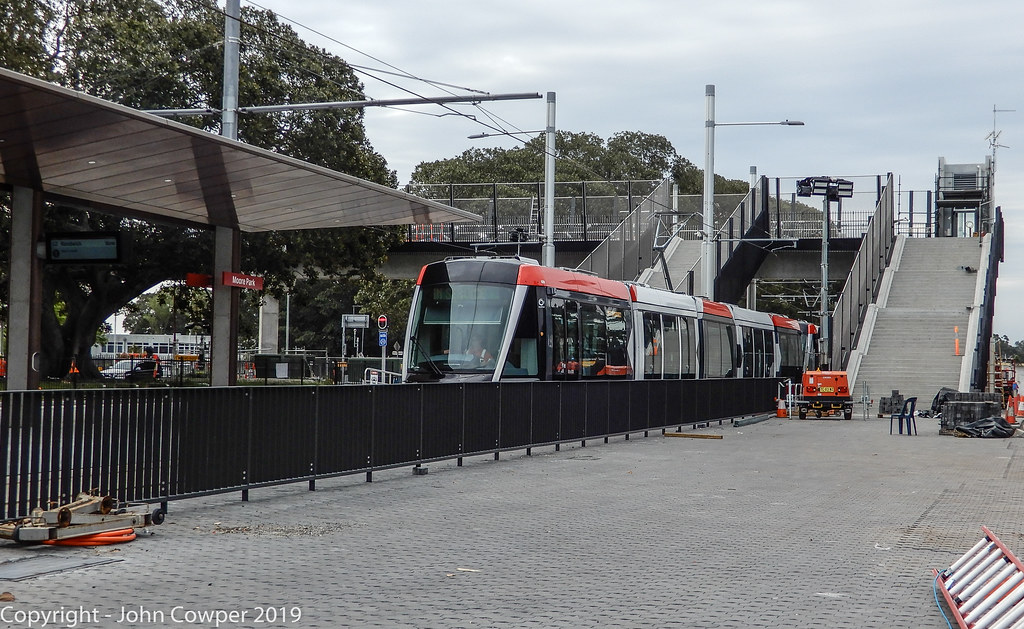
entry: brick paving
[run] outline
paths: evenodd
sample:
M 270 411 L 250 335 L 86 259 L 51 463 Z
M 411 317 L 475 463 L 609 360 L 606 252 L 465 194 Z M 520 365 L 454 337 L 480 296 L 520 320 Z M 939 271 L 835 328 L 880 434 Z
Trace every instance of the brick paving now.
M 94 549 L 26 547 L 0 541 L 0 561 L 62 553 L 68 556 L 114 556 L 122 561 L 0 583 L 17 600 L 0 604 L 7 621 L 0 626 L 28 627 L 28 613 L 64 610 L 63 620 L 46 627 L 570 627 L 806 628 L 817 627 L 947 627 L 933 594 L 931 568 L 946 568 L 982 537 L 981 524 L 989 527 L 1011 548 L 1024 555 L 1021 440 L 960 439 L 939 435 L 936 420 L 919 419 L 920 436 L 889 436 L 887 419 L 859 418 L 851 421 L 776 419 L 741 427 L 710 427 L 699 432 L 724 436 L 719 440 L 648 436 L 533 449 L 532 457 L 519 452 L 430 465 L 428 475 L 413 475 L 409 468 L 375 473 L 373 484 L 360 475 L 318 482 L 316 493 L 307 491 L 304 483 L 250 491 L 249 503 L 232 494 L 173 502 L 165 524 L 131 543 Z M 219 609 L 222 622 L 196 615 Z M 69 612 L 86 609 L 73 625 Z

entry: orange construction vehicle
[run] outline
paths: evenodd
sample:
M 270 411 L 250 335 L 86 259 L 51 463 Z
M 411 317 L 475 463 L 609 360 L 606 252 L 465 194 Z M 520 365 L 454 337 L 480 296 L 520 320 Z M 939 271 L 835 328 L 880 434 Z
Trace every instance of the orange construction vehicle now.
M 796 401 L 799 419 L 806 419 L 808 413 L 813 412 L 820 418 L 825 415 L 832 415 L 842 411 L 844 419 L 852 419 L 853 409 L 853 402 L 846 371 L 805 371 L 802 381 L 802 394 Z

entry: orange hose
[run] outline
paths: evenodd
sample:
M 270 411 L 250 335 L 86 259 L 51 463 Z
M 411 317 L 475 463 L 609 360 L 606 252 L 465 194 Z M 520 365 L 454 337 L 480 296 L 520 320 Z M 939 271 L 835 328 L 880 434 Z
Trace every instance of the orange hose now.
M 136 535 L 133 528 L 127 528 L 114 531 L 111 531 L 76 537 L 57 540 L 46 540 L 41 543 L 51 545 L 74 546 L 90 546 L 107 545 L 131 541 L 135 539 Z

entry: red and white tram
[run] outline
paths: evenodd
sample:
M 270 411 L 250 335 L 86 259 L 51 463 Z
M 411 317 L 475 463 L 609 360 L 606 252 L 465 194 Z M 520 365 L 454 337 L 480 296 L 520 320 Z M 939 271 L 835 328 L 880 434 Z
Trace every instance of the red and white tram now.
M 604 279 L 581 272 L 545 267 L 521 258 L 453 258 L 423 267 L 413 297 L 406 338 L 405 382 L 453 382 L 518 380 L 659 379 L 798 377 L 811 364 L 816 328 L 811 324 L 647 286 Z

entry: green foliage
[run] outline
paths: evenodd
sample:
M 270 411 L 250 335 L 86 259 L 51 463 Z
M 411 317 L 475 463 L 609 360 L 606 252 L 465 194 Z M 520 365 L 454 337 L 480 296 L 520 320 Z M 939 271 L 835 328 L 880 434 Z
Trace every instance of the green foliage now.
M 145 293 L 131 302 L 125 309 L 124 327 L 129 333 L 142 334 L 204 334 L 208 332 L 206 321 L 209 321 L 212 313 L 212 300 L 209 290 L 204 288 L 189 287 L 180 282 L 164 285 L 154 292 Z
M 1001 357 L 1002 360 L 1015 362 L 1019 364 L 1024 364 L 1024 339 L 1012 343 L 1006 335 L 993 334 L 993 338 L 996 344 L 996 356 Z
M 678 154 L 668 139 L 660 135 L 637 132 L 617 132 L 606 142 L 596 134 L 558 131 L 556 135 L 556 181 L 595 181 L 660 180 L 669 175 L 680 185 L 680 194 L 701 194 L 703 187 L 703 171 Z M 412 173 L 411 184 L 474 183 L 491 182 L 528 182 L 543 181 L 544 175 L 545 136 L 541 134 L 514 148 L 468 149 L 457 157 L 420 163 Z M 729 180 L 716 175 L 716 193 L 746 193 L 750 184 L 741 180 Z
M 389 335 L 389 347 L 394 347 L 395 342 L 404 343 L 404 337 L 408 321 L 408 313 L 411 306 L 411 300 L 415 282 L 408 280 L 391 280 L 378 275 L 369 277 L 361 281 L 356 296 L 357 303 L 361 306 L 361 312 L 371 315 L 371 320 L 375 321 L 377 316 L 383 314 L 388 317 Z
M 54 19 L 54 8 L 47 0 L 6 0 L 0 4 L 0 66 L 43 78 L 50 77 L 50 64 L 49 53 L 44 42 L 50 37 L 55 36 L 52 26 Z

